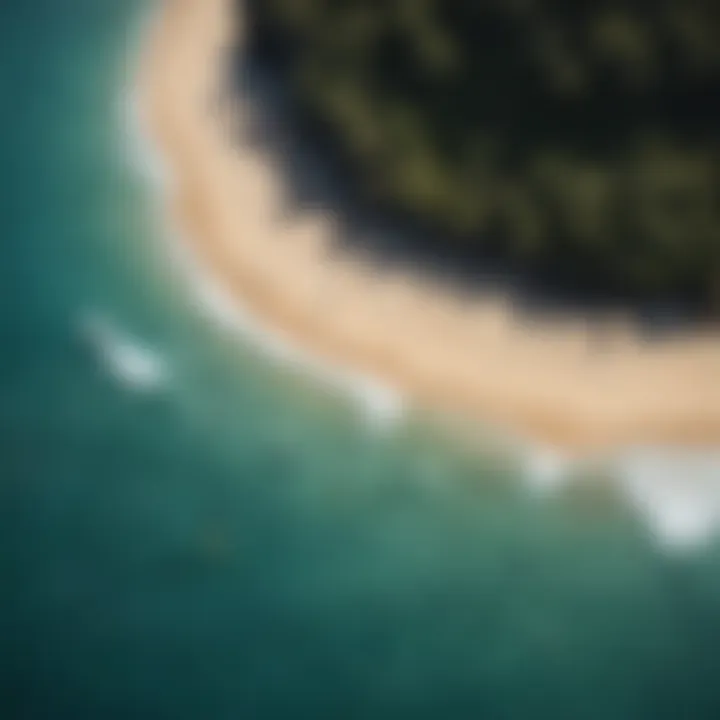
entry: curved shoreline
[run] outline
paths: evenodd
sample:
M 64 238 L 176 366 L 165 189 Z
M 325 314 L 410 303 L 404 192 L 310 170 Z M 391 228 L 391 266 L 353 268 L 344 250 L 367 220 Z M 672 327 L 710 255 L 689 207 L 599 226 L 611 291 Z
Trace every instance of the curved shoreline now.
M 169 213 L 188 232 L 193 253 L 225 290 L 265 322 L 282 329 L 293 342 L 335 362 L 373 376 L 424 404 L 468 415 L 571 450 L 599 450 L 637 444 L 719 445 L 720 437 L 720 337 L 698 336 L 646 345 L 627 326 L 604 330 L 604 352 L 591 349 L 589 327 L 580 320 L 523 327 L 503 300 L 489 299 L 470 304 L 414 275 L 370 270 L 349 256 L 329 259 L 333 221 L 317 209 L 289 219 L 284 217 L 280 173 L 252 143 L 234 144 L 221 116 L 210 111 L 220 77 L 221 51 L 230 45 L 229 0 L 166 0 L 145 44 L 140 76 L 140 101 L 147 130 L 160 149 L 174 179 L 168 199 Z M 246 121 L 251 109 L 240 102 L 232 111 Z

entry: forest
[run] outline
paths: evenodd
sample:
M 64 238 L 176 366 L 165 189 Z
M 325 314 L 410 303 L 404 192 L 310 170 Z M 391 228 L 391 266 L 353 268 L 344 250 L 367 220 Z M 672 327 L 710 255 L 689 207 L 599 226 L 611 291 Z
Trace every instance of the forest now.
M 251 55 L 283 78 L 299 109 L 316 123 L 364 196 L 430 229 L 435 243 L 450 250 L 458 247 L 480 257 L 494 258 L 555 285 L 634 300 L 678 298 L 715 317 L 720 316 L 720 2 L 712 0 L 237 0 L 243 8 Z

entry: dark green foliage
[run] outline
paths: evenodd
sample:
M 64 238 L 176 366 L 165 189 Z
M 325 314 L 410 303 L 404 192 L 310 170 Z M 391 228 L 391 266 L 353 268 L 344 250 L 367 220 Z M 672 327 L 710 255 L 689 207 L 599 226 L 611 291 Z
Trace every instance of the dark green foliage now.
M 249 28 L 255 53 L 274 62 L 288 78 L 301 101 L 327 131 L 368 192 L 437 229 L 438 242 L 468 244 L 482 251 L 499 253 L 520 267 L 550 270 L 563 280 L 636 296 L 678 295 L 711 307 L 720 294 L 720 3 L 714 0 L 310 0 L 248 0 Z

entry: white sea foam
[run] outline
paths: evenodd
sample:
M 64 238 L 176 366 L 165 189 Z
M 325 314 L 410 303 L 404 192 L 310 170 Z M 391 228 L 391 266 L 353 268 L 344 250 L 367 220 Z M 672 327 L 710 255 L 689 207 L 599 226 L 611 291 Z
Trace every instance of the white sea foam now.
M 571 479 L 578 481 L 587 476 L 587 469 L 602 468 L 608 482 L 613 482 L 642 519 L 646 522 L 656 540 L 663 545 L 678 550 L 686 550 L 711 541 L 720 533 L 720 449 L 705 450 L 662 447 L 631 447 L 603 458 L 572 458 L 559 452 L 540 447 L 529 450 L 525 449 L 526 467 L 525 477 L 529 486 L 536 490 L 555 491 Z
M 128 92 L 122 106 L 123 125 L 125 141 L 122 146 L 123 156 L 131 167 L 154 186 L 170 190 L 172 178 L 166 166 L 155 151 L 148 137 L 142 130 L 143 125 L 142 110 L 137 91 Z
M 366 381 L 361 389 L 358 399 L 364 411 L 369 424 L 374 428 L 381 430 L 394 426 L 401 420 L 405 409 L 403 400 L 399 393 L 395 392 L 389 388 L 375 383 Z
M 618 480 L 628 499 L 646 519 L 658 540 L 675 548 L 686 548 L 710 540 L 720 529 L 720 450 L 675 450 L 659 448 L 637 448 L 620 455 L 616 462 Z
M 156 150 L 149 136 L 144 130 L 143 112 L 136 85 L 143 53 L 147 47 L 155 24 L 159 21 L 162 10 L 162 2 L 157 1 L 149 4 L 146 10 L 141 14 L 131 35 L 126 61 L 126 84 L 119 97 L 119 115 L 121 126 L 119 136 L 120 147 L 123 157 L 130 167 L 154 186 L 169 189 L 172 179 L 167 167 Z
M 538 446 L 524 451 L 525 461 L 525 473 L 528 484 L 533 488 L 540 491 L 553 491 L 559 489 L 568 480 L 571 467 L 571 460 L 560 451 L 546 446 Z
M 168 382 L 170 374 L 167 362 L 158 352 L 122 330 L 106 317 L 92 310 L 82 315 L 78 322 L 78 328 L 82 335 L 90 344 L 105 369 L 124 385 L 136 391 L 148 391 L 157 389 Z

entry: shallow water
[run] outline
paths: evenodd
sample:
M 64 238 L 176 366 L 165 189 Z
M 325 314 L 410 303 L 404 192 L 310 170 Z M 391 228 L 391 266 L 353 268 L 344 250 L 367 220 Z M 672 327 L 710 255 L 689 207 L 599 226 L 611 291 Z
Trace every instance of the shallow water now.
M 717 651 L 720 640 L 720 564 L 707 509 L 719 479 L 715 470 L 689 463 L 636 470 L 634 483 L 611 483 L 586 475 L 551 492 L 527 481 L 526 457 L 483 450 L 411 412 L 381 431 L 353 399 L 273 360 L 249 342 L 208 320 L 185 276 L 169 258 L 149 185 L 129 147 L 126 123 L 127 55 L 148 6 L 138 0 L 7 0 L 0 8 L 0 74 L 14 102 L 3 114 L 3 261 L 0 265 L 0 680 L 1 718 L 450 718 L 720 718 Z M 661 538 L 657 513 L 676 506 L 677 492 L 649 486 L 664 473 L 663 488 L 687 477 L 684 516 Z M 672 539 L 688 539 L 703 521 L 703 544 L 679 547 Z M 552 458 L 535 477 L 554 477 Z

